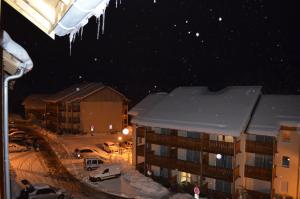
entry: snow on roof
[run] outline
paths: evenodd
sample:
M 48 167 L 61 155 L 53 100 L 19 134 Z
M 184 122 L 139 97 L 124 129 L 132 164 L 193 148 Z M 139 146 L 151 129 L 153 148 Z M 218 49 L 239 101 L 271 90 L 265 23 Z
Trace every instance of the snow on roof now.
M 145 111 L 143 114 L 139 113 L 139 115 L 134 118 L 132 122 L 142 126 L 146 126 L 184 130 L 197 132 L 201 132 L 239 136 L 246 128 L 250 119 L 253 108 L 260 95 L 261 87 L 259 86 L 232 86 L 217 92 L 210 92 L 206 87 L 180 87 L 175 89 L 171 93 L 164 97 L 150 110 Z
M 26 106 L 30 106 L 39 107 L 45 106 L 45 102 L 43 100 L 44 98 L 48 96 L 49 95 L 43 94 L 33 94 L 28 96 L 24 99 L 24 100 L 22 104 L 22 105 Z
M 106 86 L 101 83 L 80 83 L 82 84 L 77 84 L 67 88 L 59 92 L 44 99 L 44 101 L 54 103 L 61 102 L 66 103 L 70 103 L 76 101 L 81 100 L 98 91 L 105 88 L 108 88 L 112 90 L 126 100 L 128 100 L 123 94 L 108 86 Z
M 260 100 L 255 111 L 247 131 L 248 133 L 262 135 L 277 136 L 278 132 L 279 132 L 280 126 L 285 126 L 300 127 L 300 95 L 263 95 Z
M 85 88 L 86 87 L 87 87 L 92 83 L 79 83 L 81 84 L 76 84 L 69 87 L 52 95 L 49 95 L 46 99 L 45 97 L 44 101 L 49 102 L 55 103 L 64 99 L 68 97 Z
M 130 115 L 137 116 L 139 114 L 143 114 L 147 111 L 152 109 L 157 103 L 161 101 L 163 97 L 167 96 L 167 93 L 161 92 L 160 93 L 156 93 L 150 94 L 147 96 L 135 106 L 127 113 Z

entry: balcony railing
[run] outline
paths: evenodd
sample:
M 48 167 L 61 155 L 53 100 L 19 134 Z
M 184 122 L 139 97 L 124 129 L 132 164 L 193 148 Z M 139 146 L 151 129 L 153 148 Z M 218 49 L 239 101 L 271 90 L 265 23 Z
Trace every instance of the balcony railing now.
M 147 132 L 146 137 L 146 142 L 161 145 L 172 146 L 176 146 L 176 147 L 189 149 L 194 150 L 201 150 L 201 143 L 200 139 L 198 139 L 186 137 L 171 135 L 155 134 L 157 133 L 151 132 Z
M 144 128 L 140 128 L 142 127 L 136 129 L 136 136 L 139 137 L 145 137 L 145 135 L 146 129 Z
M 269 193 L 265 193 L 257 191 L 252 190 L 248 190 L 247 188 L 247 193 L 251 198 L 258 199 L 269 199 L 271 198 L 271 194 Z
M 217 179 L 228 181 L 232 182 L 233 180 L 233 169 L 223 168 L 214 166 L 204 165 L 203 166 L 203 176 L 204 176 Z
M 234 143 L 230 142 L 217 141 L 213 140 L 208 140 L 204 142 L 203 143 L 203 151 L 214 153 L 220 153 L 228 155 L 234 155 Z
M 267 181 L 271 181 L 272 179 L 272 169 L 270 168 L 271 169 L 257 167 L 253 166 L 245 165 L 245 177 L 257 179 Z
M 144 156 L 145 154 L 145 148 L 144 150 L 145 145 L 140 145 L 136 147 L 136 154 L 139 156 Z
M 232 194 L 228 193 L 215 190 L 209 189 L 208 188 L 208 192 L 209 198 L 218 199 L 230 199 L 234 198 L 232 196 Z
M 252 153 L 265 154 L 271 154 L 271 155 L 276 152 L 276 151 L 277 146 L 275 142 L 274 144 L 271 142 L 262 142 L 258 141 L 246 140 L 246 152 Z

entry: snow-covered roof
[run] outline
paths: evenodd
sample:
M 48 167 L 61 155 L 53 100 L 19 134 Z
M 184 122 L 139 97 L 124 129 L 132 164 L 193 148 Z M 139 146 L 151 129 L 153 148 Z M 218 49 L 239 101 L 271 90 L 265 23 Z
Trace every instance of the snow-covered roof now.
M 178 87 L 169 94 L 164 97 L 151 109 L 138 114 L 133 120 L 132 122 L 142 126 L 146 126 L 184 130 L 197 132 L 201 132 L 239 136 L 246 128 L 250 119 L 253 109 L 261 93 L 261 86 L 232 86 L 217 92 L 210 92 L 206 87 Z
M 53 95 L 51 95 L 44 99 L 44 101 L 52 103 L 59 103 L 57 102 L 66 103 L 70 103 L 75 101 L 79 101 L 105 88 L 108 88 L 112 90 L 126 100 L 128 100 L 124 95 L 119 92 L 108 86 L 106 86 L 101 83 L 82 83 L 80 84 L 76 84 L 61 91 Z
M 163 97 L 167 96 L 167 93 L 163 92 L 158 92 L 160 93 L 156 93 L 150 94 L 147 96 L 135 106 L 128 112 L 129 115 L 136 116 L 139 114 L 143 114 L 147 111 L 152 109 L 157 103 L 161 101 Z
M 32 108 L 36 107 L 37 108 L 44 108 L 45 104 L 45 101 L 44 103 L 43 99 L 48 96 L 45 94 L 34 94 L 27 96 L 23 102 L 22 105 L 26 106 L 30 106 Z
M 300 127 L 300 95 L 263 95 L 260 100 L 255 111 L 247 131 L 248 133 L 262 135 L 277 136 L 278 132 L 279 132 L 280 126 L 285 126 Z

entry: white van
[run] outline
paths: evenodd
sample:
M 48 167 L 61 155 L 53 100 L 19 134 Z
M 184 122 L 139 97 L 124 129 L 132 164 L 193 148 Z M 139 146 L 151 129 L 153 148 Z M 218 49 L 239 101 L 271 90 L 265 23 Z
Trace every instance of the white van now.
M 91 170 L 99 168 L 103 163 L 104 162 L 100 159 L 96 157 L 86 157 L 88 158 L 84 158 L 84 168 L 89 171 L 91 171 Z
M 120 165 L 102 165 L 100 168 L 90 173 L 89 178 L 90 181 L 92 182 L 96 182 L 108 179 L 120 177 L 121 173 Z

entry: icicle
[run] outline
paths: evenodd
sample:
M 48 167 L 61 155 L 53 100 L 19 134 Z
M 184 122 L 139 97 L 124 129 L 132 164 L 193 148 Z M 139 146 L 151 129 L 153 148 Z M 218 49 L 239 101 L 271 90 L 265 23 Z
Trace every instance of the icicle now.
M 156 0 L 154 0 L 154 3 L 156 3 Z
M 97 41 L 99 38 L 100 26 L 101 22 L 100 17 L 101 19 L 101 14 L 98 18 L 97 16 L 96 22 L 97 20 Z
M 82 41 L 83 31 L 84 26 L 82 26 L 81 29 L 80 33 L 81 32 L 80 38 L 81 36 L 81 39 Z
M 122 0 L 120 0 L 119 4 L 121 5 L 122 4 Z
M 116 5 L 116 9 L 118 6 L 118 0 L 115 0 Z
M 102 34 L 104 34 L 105 26 L 105 9 L 103 10 L 102 19 Z

